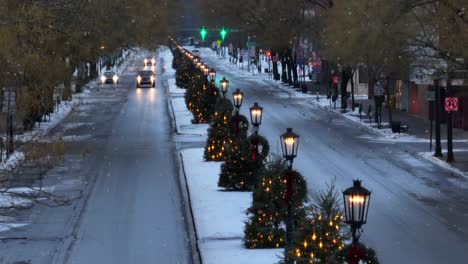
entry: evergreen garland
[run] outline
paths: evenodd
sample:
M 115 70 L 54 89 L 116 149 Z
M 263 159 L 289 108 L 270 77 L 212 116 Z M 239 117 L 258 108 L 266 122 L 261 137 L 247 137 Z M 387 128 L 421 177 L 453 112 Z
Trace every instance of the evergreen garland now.
M 283 247 L 285 242 L 285 222 L 287 215 L 287 204 L 285 200 L 286 186 L 286 174 L 287 168 L 286 163 L 279 159 L 268 162 L 266 168 L 261 171 L 260 178 L 261 183 L 253 192 L 253 199 L 252 206 L 247 210 L 251 215 L 244 228 L 244 246 L 247 248 L 274 248 Z M 300 173 L 293 171 L 294 177 L 294 192 L 291 198 L 294 216 L 294 226 L 299 225 L 305 217 L 305 210 L 304 205 L 307 201 L 307 188 L 305 180 Z
M 358 243 L 357 247 L 354 247 L 352 244 L 344 246 L 341 250 L 337 251 L 332 257 L 328 263 L 329 264 L 341 264 L 345 263 L 352 264 L 357 264 L 357 259 L 359 259 L 365 264 L 378 264 L 380 263 L 376 255 L 376 253 L 373 249 L 366 247 L 363 243 Z M 354 261 L 349 262 L 349 258 L 355 258 L 355 263 L 350 263 Z

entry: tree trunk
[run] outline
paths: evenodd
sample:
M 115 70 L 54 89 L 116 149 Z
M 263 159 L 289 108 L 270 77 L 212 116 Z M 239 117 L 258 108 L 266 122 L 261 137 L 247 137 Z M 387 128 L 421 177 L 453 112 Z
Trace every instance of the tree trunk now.
M 351 84 L 351 96 L 352 110 L 354 113 L 355 107 L 355 99 L 354 94 L 355 90 L 354 83 L 354 77 L 355 69 L 354 67 L 351 71 L 351 76 L 350 80 Z
M 390 96 L 390 86 L 389 88 L 390 82 L 390 77 L 387 76 L 385 83 L 385 91 L 387 96 L 386 101 L 388 109 L 388 116 L 389 124 L 390 128 L 393 120 L 392 117 L 392 108 Z
M 341 109 L 344 110 L 347 108 L 347 104 L 346 91 L 347 85 L 350 78 L 349 69 L 346 69 L 346 68 L 342 70 L 342 76 L 340 85 L 341 95 Z
M 286 55 L 284 51 L 284 50 L 280 53 L 282 69 L 281 80 L 283 83 L 287 83 L 287 79 L 286 68 L 287 70 L 286 61 Z
M 293 85 L 292 72 L 292 63 L 293 65 L 292 57 L 292 53 L 291 49 L 287 49 L 287 81 L 289 85 Z
M 294 54 L 292 64 L 293 81 L 293 87 L 295 88 L 299 88 L 299 84 L 297 68 L 297 60 L 296 62 L 297 57 L 296 54 Z

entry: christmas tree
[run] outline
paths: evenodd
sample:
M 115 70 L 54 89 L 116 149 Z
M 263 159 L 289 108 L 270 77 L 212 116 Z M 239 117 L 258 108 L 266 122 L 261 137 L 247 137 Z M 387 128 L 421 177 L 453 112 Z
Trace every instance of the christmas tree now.
M 258 181 L 259 173 L 264 166 L 264 159 L 268 156 L 269 150 L 269 144 L 265 137 L 257 135 L 252 135 L 245 139 L 238 138 L 230 147 L 224 163 L 222 164 L 218 186 L 231 191 L 248 191 L 252 190 L 256 182 Z
M 228 145 L 232 143 L 232 136 L 231 130 L 229 126 L 229 121 L 231 117 L 232 113 L 233 107 L 232 103 L 227 99 L 219 99 L 215 106 L 213 115 L 208 132 L 208 137 L 206 145 L 205 144 L 204 159 L 207 161 L 223 161 L 226 153 L 226 149 Z
M 260 184 L 253 190 L 253 201 L 251 206 L 248 211 L 251 215 L 244 228 L 244 246 L 247 248 L 274 248 L 283 247 L 285 243 L 285 221 L 287 216 L 286 187 L 287 172 L 292 173 L 293 185 L 293 192 L 289 198 L 293 209 L 294 224 L 297 225 L 302 222 L 305 216 L 305 209 L 304 205 L 307 201 L 307 190 L 306 183 L 302 175 L 295 171 L 289 171 L 286 164 L 283 160 L 277 159 L 268 162 L 266 168 L 261 171 L 260 176 Z
M 294 240 L 294 247 L 290 252 L 290 258 L 297 263 L 329 263 L 331 256 L 344 247 L 342 229 L 343 225 L 342 218 L 343 220 L 339 197 L 335 189 L 334 182 L 332 182 L 326 191 L 321 191 L 315 196 L 316 203 L 307 209 L 307 216 L 304 222 L 299 225 L 296 229 Z
M 177 66 L 175 74 L 176 78 L 176 85 L 181 88 L 187 88 L 190 84 L 191 78 L 193 75 L 195 68 L 192 61 L 186 56 L 185 55 L 181 53 L 180 57 L 179 55 L 173 58 L 178 60 L 177 61 L 174 66 Z
M 213 113 L 206 113 L 206 107 L 203 106 L 207 104 L 205 101 L 207 91 L 206 84 L 206 77 L 198 70 L 196 70 L 193 75 L 189 86 L 185 94 L 185 100 L 187 107 L 191 112 L 193 116 L 192 122 L 196 124 L 205 123 L 209 123 L 210 118 L 209 114 Z

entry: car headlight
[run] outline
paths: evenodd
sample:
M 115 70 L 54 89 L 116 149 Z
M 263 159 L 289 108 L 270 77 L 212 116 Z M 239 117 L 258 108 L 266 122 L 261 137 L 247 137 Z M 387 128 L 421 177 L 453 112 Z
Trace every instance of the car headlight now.
M 137 82 L 140 83 L 142 78 L 140 77 L 142 76 L 137 76 Z
M 152 62 L 154 65 L 156 61 L 153 57 Z
M 101 81 L 104 83 L 106 79 L 106 77 L 105 76 L 101 76 Z
M 154 82 L 155 80 L 154 76 L 152 75 L 150 78 L 151 82 Z
M 118 76 L 116 75 L 114 75 L 113 78 L 114 83 L 117 83 L 118 80 Z
M 148 61 L 145 57 L 144 62 L 145 66 L 146 65 Z

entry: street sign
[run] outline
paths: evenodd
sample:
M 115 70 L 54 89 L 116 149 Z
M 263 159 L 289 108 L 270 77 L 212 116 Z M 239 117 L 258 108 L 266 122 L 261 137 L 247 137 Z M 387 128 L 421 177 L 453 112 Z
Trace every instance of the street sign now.
M 445 110 L 450 112 L 453 111 L 458 111 L 458 98 L 454 97 L 447 97 L 445 100 Z
M 339 82 L 339 77 L 337 76 L 333 76 L 333 82 L 334 84 L 338 84 Z
M 217 40 L 217 44 L 220 45 L 222 44 L 222 40 Z
M 433 91 L 427 91 L 426 97 L 427 101 L 435 101 L 435 92 Z
M 382 86 L 376 85 L 374 87 L 374 96 L 383 96 L 385 92 L 384 88 Z
M 246 45 L 247 47 L 252 46 L 256 46 L 256 42 L 246 42 Z

